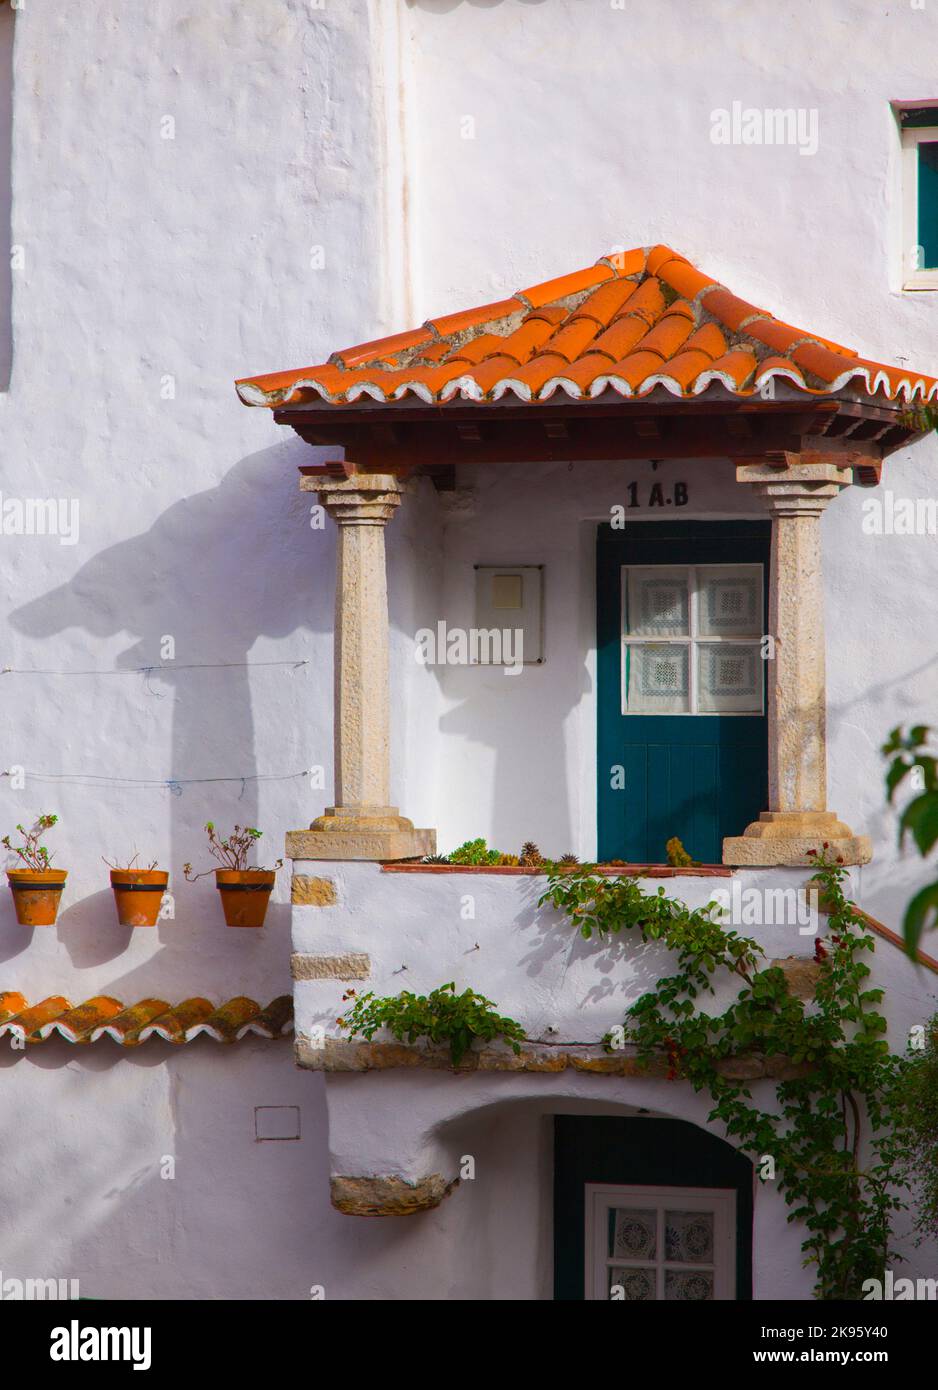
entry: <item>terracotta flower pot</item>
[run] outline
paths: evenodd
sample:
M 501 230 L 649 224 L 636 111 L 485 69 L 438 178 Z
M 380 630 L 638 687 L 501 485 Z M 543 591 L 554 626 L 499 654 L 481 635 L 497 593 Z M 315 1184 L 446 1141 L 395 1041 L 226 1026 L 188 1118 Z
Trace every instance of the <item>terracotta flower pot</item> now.
M 30 869 L 6 870 L 13 897 L 18 922 L 25 926 L 53 925 L 56 920 L 60 900 L 68 871 L 57 869 L 39 871 Z
M 122 926 L 137 927 L 154 926 L 158 919 L 164 893 L 168 883 L 168 872 L 159 870 L 125 870 L 111 869 L 110 876 L 119 921 Z
M 226 922 L 229 927 L 244 927 L 259 928 L 263 926 L 271 892 L 275 881 L 275 870 L 250 870 L 240 871 L 215 869 L 216 883 L 220 894 Z

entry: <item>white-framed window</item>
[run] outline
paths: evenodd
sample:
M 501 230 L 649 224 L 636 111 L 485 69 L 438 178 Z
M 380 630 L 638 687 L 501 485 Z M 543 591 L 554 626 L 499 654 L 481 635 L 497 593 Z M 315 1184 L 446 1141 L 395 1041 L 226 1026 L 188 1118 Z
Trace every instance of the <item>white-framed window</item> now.
M 902 211 L 903 242 L 902 253 L 902 285 L 905 290 L 938 290 L 938 106 L 913 109 L 898 109 L 901 143 Z
M 623 566 L 621 583 L 622 713 L 648 715 L 752 715 L 764 712 L 763 613 L 763 566 L 759 564 L 725 565 L 708 564 L 695 566 Z
M 736 1190 L 714 1189 L 586 1184 L 585 1299 L 589 1301 L 733 1301 L 736 1295 Z

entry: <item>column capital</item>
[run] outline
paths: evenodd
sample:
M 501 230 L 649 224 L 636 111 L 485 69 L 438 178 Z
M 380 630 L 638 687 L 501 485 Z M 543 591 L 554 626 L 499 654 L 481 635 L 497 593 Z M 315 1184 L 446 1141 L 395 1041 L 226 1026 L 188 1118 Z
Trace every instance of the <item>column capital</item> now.
M 785 453 L 786 466 L 782 467 L 764 461 L 741 463 L 736 468 L 737 482 L 753 486 L 756 492 L 765 498 L 773 511 L 783 515 L 820 515 L 841 490 L 853 482 L 853 470 L 831 461 L 831 456 L 813 452 Z
M 339 525 L 386 525 L 400 504 L 404 485 L 395 474 L 357 472 L 343 476 L 303 476 L 300 482 L 300 491 L 316 491 L 322 505 Z

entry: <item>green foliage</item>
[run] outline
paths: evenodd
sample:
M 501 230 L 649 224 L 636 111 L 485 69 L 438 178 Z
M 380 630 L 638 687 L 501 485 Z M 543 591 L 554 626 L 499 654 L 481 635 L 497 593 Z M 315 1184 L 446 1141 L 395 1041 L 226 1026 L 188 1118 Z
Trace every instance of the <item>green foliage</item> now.
M 900 1087 L 897 1126 L 902 1148 L 896 1176 L 916 1190 L 918 1215 L 918 1239 L 938 1238 L 938 1014 L 927 1024 L 924 1048 L 918 1051 L 910 1049 Z
M 49 854 L 47 848 L 39 843 L 43 834 L 57 823 L 58 815 L 44 813 L 39 815 L 31 829 L 27 831 L 22 824 L 16 824 L 16 830 L 25 838 L 22 845 L 13 845 L 9 835 L 4 836 L 0 842 L 5 847 L 18 856 L 19 861 L 28 868 L 41 873 L 50 868 L 53 856 Z
M 899 421 L 906 428 L 926 433 L 938 428 L 938 408 L 933 404 L 928 404 L 904 410 L 899 413 Z
M 376 998 L 372 992 L 355 999 L 355 990 L 348 990 L 344 999 L 354 998 L 355 1002 L 345 1016 L 337 1020 L 341 1026 L 370 1040 L 380 1028 L 386 1027 L 397 1040 L 412 1043 L 425 1036 L 433 1043 L 448 1043 L 453 1066 L 457 1067 L 476 1038 L 487 1041 L 500 1037 L 505 1039 L 517 1055 L 525 1035 L 523 1029 L 515 1020 L 498 1015 L 492 1001 L 468 988 L 457 996 L 454 981 L 434 989 L 427 997 L 404 991 L 394 997 Z
M 905 735 L 901 726 L 893 730 L 881 751 L 891 761 L 886 776 L 888 799 L 892 801 L 898 789 L 915 768 L 919 768 L 923 785 L 902 812 L 899 823 L 899 842 L 903 842 L 910 833 L 922 858 L 930 854 L 938 841 L 938 759 L 928 746 L 930 730 L 926 726 L 916 725 Z M 907 952 L 914 960 L 923 932 L 938 925 L 938 879 L 922 888 L 910 901 L 905 912 L 903 928 Z
M 708 1091 L 714 1106 L 708 1119 L 721 1121 L 732 1140 L 759 1164 L 765 1154 L 774 1157 L 778 1185 L 791 1209 L 789 1219 L 805 1223 L 804 1260 L 817 1266 L 816 1295 L 826 1299 L 860 1298 L 863 1279 L 881 1276 L 894 1252 L 890 1248 L 892 1214 L 903 1205 L 890 1181 L 891 1168 L 902 1161 L 903 1143 L 895 1118 L 903 1060 L 891 1054 L 882 1036 L 887 1024 L 878 1009 L 883 991 L 866 987 L 870 969 L 862 958 L 875 944 L 842 889 L 847 870 L 821 857 L 817 877 L 829 914 L 829 944 L 816 943 L 820 969 L 814 1004 L 807 1005 L 789 992 L 783 970 L 766 965 L 758 943 L 722 926 L 715 903 L 693 910 L 663 893 L 645 894 L 633 879 L 598 879 L 587 871 L 552 875 L 542 899 L 567 913 L 585 938 L 636 929 L 644 941 L 658 941 L 677 956 L 677 970 L 633 1004 L 626 1015 L 624 1039 L 646 1063 L 668 1057 L 670 1080 L 687 1079 L 696 1091 Z M 774 1082 L 779 1111 L 762 1111 L 745 1081 L 728 1076 L 719 1063 L 743 1055 L 785 1058 L 784 1078 Z M 701 1007 L 718 977 L 734 979 L 740 987 L 734 1003 L 721 1014 L 709 1014 Z M 869 1130 L 861 1147 L 864 1116 Z
M 497 850 L 489 850 L 483 837 L 466 842 L 450 853 L 448 857 L 448 862 L 456 864 L 469 865 L 492 865 L 498 863 L 501 853 Z

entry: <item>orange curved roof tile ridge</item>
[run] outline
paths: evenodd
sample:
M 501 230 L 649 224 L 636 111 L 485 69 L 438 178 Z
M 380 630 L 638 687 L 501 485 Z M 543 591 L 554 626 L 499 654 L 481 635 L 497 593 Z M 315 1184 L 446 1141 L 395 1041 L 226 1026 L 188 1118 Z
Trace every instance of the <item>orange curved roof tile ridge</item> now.
M 524 289 L 494 303 L 430 319 L 418 328 L 337 351 L 323 364 L 238 379 L 235 387 L 244 405 L 265 407 L 349 405 L 413 400 L 434 406 L 455 402 L 495 403 L 506 398 L 533 404 L 558 394 L 585 401 L 611 395 L 638 400 L 657 390 L 691 400 L 716 387 L 739 399 L 768 394 L 779 380 L 810 396 L 829 396 L 848 390 L 912 405 L 938 400 L 938 379 L 859 357 L 854 350 L 787 323 L 743 299 L 668 246 L 658 245 L 605 255 L 596 264 Z
M 278 996 L 265 1007 L 245 996 L 237 996 L 218 1006 L 201 997 L 190 998 L 173 1007 L 163 999 L 146 998 L 129 1005 L 107 995 L 95 996 L 74 1007 L 65 996 L 50 996 L 30 1006 L 24 995 L 15 991 L 0 991 L 0 1038 L 7 1035 L 23 1044 L 37 1044 L 58 1036 L 73 1044 L 93 1043 L 105 1037 L 125 1047 L 135 1046 L 155 1036 L 174 1044 L 185 1044 L 204 1034 L 215 1041 L 229 1044 L 250 1035 L 271 1039 L 283 1038 L 293 1031 L 293 1003 L 291 994 Z

